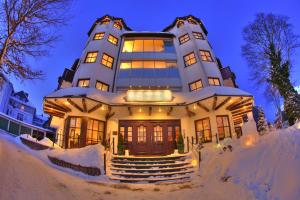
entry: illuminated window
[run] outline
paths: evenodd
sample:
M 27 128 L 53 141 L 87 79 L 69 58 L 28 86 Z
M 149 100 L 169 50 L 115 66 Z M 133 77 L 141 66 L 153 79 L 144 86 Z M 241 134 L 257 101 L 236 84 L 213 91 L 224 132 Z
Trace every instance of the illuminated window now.
M 71 148 L 79 148 L 80 141 L 81 127 L 81 118 L 77 117 L 70 117 L 69 126 L 68 143 L 68 147 Z
M 87 145 L 91 145 L 100 143 L 103 139 L 104 127 L 104 122 L 92 119 L 89 119 L 88 122 L 87 128 L 86 143 Z
M 120 127 L 119 134 L 123 136 L 124 139 L 125 136 L 125 127 Z
M 96 33 L 94 36 L 93 40 L 102 40 L 105 34 L 106 33 L 102 32 L 100 33 Z
M 145 143 L 146 141 L 146 127 L 144 126 L 139 126 L 138 129 L 138 143 Z
M 212 135 L 211 131 L 210 122 L 209 118 L 204 118 L 206 119 L 202 119 L 195 121 L 196 129 L 196 137 L 198 141 L 205 142 L 211 142 L 212 140 Z
M 192 52 L 184 56 L 184 60 L 185 64 L 186 67 L 191 65 L 197 62 L 196 61 L 196 60 L 194 52 Z
M 220 82 L 219 78 L 214 77 L 210 77 L 209 79 L 208 77 L 209 85 L 216 86 L 220 86 L 221 85 Z
M 91 81 L 88 79 L 79 79 L 77 85 L 77 87 L 89 87 L 89 83 Z
M 118 29 L 121 30 L 122 28 L 121 24 L 119 22 L 115 22 L 113 26 Z
M 140 68 L 151 69 L 157 68 L 158 69 L 169 68 L 178 66 L 176 65 L 178 64 L 174 61 L 162 61 L 152 60 L 148 60 L 146 61 L 129 61 L 121 62 L 120 65 L 120 69 L 129 69 L 133 68 L 140 69 Z
M 124 43 L 123 47 L 122 52 L 127 52 L 125 53 L 132 52 L 163 52 L 166 50 L 165 47 L 165 41 L 163 40 L 142 40 L 139 39 L 135 40 L 125 40 Z M 170 51 L 174 49 L 171 48 L 173 47 L 173 43 L 172 42 L 169 44 Z
M 186 21 L 188 21 L 188 23 L 192 24 L 197 25 L 197 23 L 194 19 L 190 18 Z
M 164 40 L 154 40 L 154 51 L 157 52 L 161 52 L 165 51 L 164 42 Z
M 133 51 L 133 47 L 134 41 L 128 40 L 123 42 L 125 43 L 124 44 L 122 52 L 132 52 Z
M 230 128 L 229 119 L 227 115 L 223 116 L 218 116 L 216 117 L 217 123 L 217 127 L 218 131 L 219 139 L 225 139 L 223 138 L 231 137 L 231 132 Z
M 112 68 L 114 60 L 115 59 L 107 54 L 103 53 L 102 60 L 101 59 L 101 64 L 102 64 L 107 67 L 110 68 Z
M 136 40 L 134 41 L 133 52 L 143 52 L 143 40 Z
M 200 80 L 193 82 L 189 84 L 190 91 L 195 91 L 200 89 L 203 88 L 202 81 Z
M 159 143 L 163 141 L 163 130 L 161 126 L 155 126 L 154 129 L 154 141 L 155 143 Z
M 127 140 L 128 142 L 132 142 L 132 127 L 130 126 L 128 127 L 127 128 Z
M 169 126 L 168 129 L 168 134 L 167 132 L 168 140 L 169 142 L 173 142 L 173 127 Z
M 118 38 L 114 37 L 113 35 L 109 35 L 108 40 L 108 41 L 117 46 L 118 42 Z
M 96 89 L 103 91 L 108 91 L 109 89 L 109 85 L 99 81 L 97 81 L 96 84 Z
M 210 52 L 205 50 L 200 50 L 200 54 L 201 58 L 202 61 L 213 62 L 213 60 Z
M 184 24 L 184 22 L 183 21 L 179 21 L 177 24 L 177 28 L 179 28 L 183 26 Z
M 105 19 L 100 22 L 101 25 L 103 25 L 101 24 L 106 25 L 110 23 L 110 20 L 109 19 Z
M 190 38 L 188 34 L 189 33 L 185 34 L 179 37 L 179 43 L 182 44 L 190 40 Z
M 85 59 L 85 63 L 92 63 L 96 62 L 96 57 L 97 59 L 98 52 L 88 52 Z
M 143 51 L 146 52 L 154 52 L 154 47 L 153 40 L 144 40 L 144 47 Z
M 204 40 L 204 37 L 202 33 L 198 32 L 193 32 L 193 35 L 195 38 L 196 39 Z

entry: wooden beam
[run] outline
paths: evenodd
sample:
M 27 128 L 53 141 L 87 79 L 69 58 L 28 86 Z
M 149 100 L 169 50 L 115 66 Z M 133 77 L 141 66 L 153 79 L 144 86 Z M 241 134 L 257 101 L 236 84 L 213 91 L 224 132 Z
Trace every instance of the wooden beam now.
M 98 104 L 94 106 L 94 107 L 87 111 L 89 113 L 93 112 L 100 108 L 102 105 L 102 103 L 98 103 Z
M 105 117 L 107 121 L 108 120 L 114 115 L 115 115 L 115 112 L 109 112 L 111 113 L 107 113 Z
M 186 108 L 187 114 L 189 117 L 190 117 L 197 115 L 193 112 L 189 110 L 188 106 L 184 107 Z
M 152 113 L 152 107 L 149 107 L 148 113 L 150 117 Z
M 252 111 L 252 109 L 250 110 L 246 110 L 243 112 L 237 113 L 232 115 L 233 118 L 235 118 L 239 116 L 241 116 L 241 117 L 245 114 L 246 114 Z
M 48 115 L 55 116 L 61 118 L 62 118 L 66 115 L 63 113 L 62 113 L 52 110 L 44 109 L 44 112 L 50 114 Z
M 243 97 L 239 97 L 239 99 L 235 101 L 226 107 L 226 111 L 227 110 L 231 107 L 237 104 L 243 100 Z
M 72 109 L 68 107 L 69 106 L 62 104 L 64 103 L 59 102 L 58 99 L 55 98 L 54 100 L 58 106 L 59 106 L 69 111 L 70 113 L 72 110 Z
M 65 114 L 66 110 L 60 108 L 52 105 L 49 105 L 47 102 L 45 105 L 44 103 L 44 108 L 47 108 L 55 110 L 62 112 L 64 112 Z
M 83 112 L 83 110 L 80 106 L 70 99 L 68 97 L 67 101 L 73 106 L 80 111 Z
M 231 97 L 228 97 L 218 105 L 216 106 L 214 110 L 218 110 L 220 108 L 224 105 L 231 100 Z
M 173 110 L 173 107 L 169 107 L 169 111 L 168 109 L 167 114 L 169 116 Z
M 71 112 L 71 109 L 70 108 L 61 106 L 54 103 L 50 101 L 46 100 L 45 99 L 45 103 L 46 103 L 54 107 L 56 107 L 56 109 L 66 112 Z
M 201 108 L 205 110 L 207 112 L 209 112 L 209 109 L 205 106 L 199 102 L 197 102 L 197 105 Z
M 237 107 L 244 104 L 249 102 L 252 101 L 252 98 L 250 98 L 245 100 L 244 100 L 237 103 L 238 104 L 231 105 L 226 108 L 228 110 L 233 110 Z
M 219 97 L 215 96 L 214 95 L 213 102 L 212 110 L 215 110 L 217 103 L 218 98 Z
M 247 110 L 252 111 L 252 106 L 248 106 L 248 107 L 238 109 L 238 110 L 231 111 L 232 115 L 238 114 L 239 113 L 247 111 L 245 110 L 249 111 Z
M 238 106 L 233 109 L 229 110 L 232 112 L 236 111 L 237 110 L 244 109 L 242 108 L 251 107 L 249 106 L 253 107 L 253 102 L 248 103 L 244 104 Z
M 87 112 L 87 107 L 85 98 L 82 98 L 83 112 Z
M 132 116 L 133 112 L 132 114 L 132 110 L 131 107 L 128 107 L 128 111 L 130 116 Z

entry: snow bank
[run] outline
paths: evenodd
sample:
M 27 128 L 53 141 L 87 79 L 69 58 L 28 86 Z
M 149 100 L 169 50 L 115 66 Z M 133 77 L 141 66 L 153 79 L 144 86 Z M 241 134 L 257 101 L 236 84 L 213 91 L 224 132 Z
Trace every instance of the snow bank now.
M 45 137 L 41 140 L 37 140 L 37 139 L 32 137 L 31 135 L 27 134 L 22 134 L 19 136 L 15 138 L 18 140 L 21 138 L 23 138 L 31 141 L 34 142 L 41 144 L 45 146 L 47 146 L 53 148 L 60 148 L 58 149 L 62 148 L 60 147 L 56 144 L 55 143 L 53 147 L 53 141 L 46 137 Z
M 208 180 L 212 178 L 219 179 L 222 177 L 228 177 L 228 180 L 238 185 L 242 185 L 252 191 L 257 199 L 265 200 L 266 199 L 299 199 L 300 195 L 300 176 L 299 172 L 300 166 L 300 123 L 283 130 L 274 131 L 262 136 L 254 135 L 244 136 L 239 140 L 232 140 L 233 152 L 227 151 L 224 152 L 222 149 L 215 146 L 211 146 L 203 149 L 202 154 L 203 160 L 200 172 L 204 179 Z

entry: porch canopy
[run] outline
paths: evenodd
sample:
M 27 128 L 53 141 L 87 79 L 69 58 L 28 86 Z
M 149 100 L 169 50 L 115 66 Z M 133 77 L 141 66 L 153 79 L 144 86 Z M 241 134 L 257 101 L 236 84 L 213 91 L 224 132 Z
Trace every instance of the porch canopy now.
M 183 93 L 185 92 L 171 92 L 172 98 L 170 101 L 140 101 L 136 102 L 128 100 L 126 92 L 122 92 L 112 93 L 100 91 L 94 88 L 87 88 L 75 87 L 60 89 L 50 94 L 44 98 L 44 111 L 50 115 L 62 118 L 64 117 L 66 113 L 70 112 L 74 109 L 78 111 L 88 113 L 95 112 L 99 109 L 103 110 L 107 110 L 107 117 L 112 114 L 111 111 L 112 107 L 122 106 L 130 108 L 132 107 L 143 106 L 153 107 L 158 106 L 169 106 L 168 113 L 170 113 L 173 107 L 178 106 L 185 108 L 189 116 L 193 116 L 196 108 L 199 108 L 206 112 L 212 112 L 224 108 L 232 113 L 233 119 L 235 124 L 241 123 L 243 115 L 252 111 L 253 103 L 253 96 L 250 94 L 238 88 L 219 86 L 211 86 L 203 88 L 198 91 Z

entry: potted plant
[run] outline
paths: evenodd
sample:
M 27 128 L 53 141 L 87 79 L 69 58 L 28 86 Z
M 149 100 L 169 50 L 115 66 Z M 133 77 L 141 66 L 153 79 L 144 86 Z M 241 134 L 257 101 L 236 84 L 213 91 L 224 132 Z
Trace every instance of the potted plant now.
M 118 155 L 124 155 L 125 152 L 124 139 L 121 133 L 120 135 L 119 133 L 118 138 Z
M 178 138 L 177 145 L 178 153 L 183 154 L 184 152 L 184 142 L 182 134 L 180 133 Z

